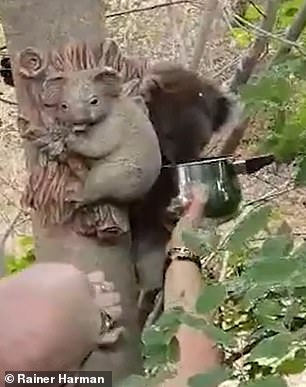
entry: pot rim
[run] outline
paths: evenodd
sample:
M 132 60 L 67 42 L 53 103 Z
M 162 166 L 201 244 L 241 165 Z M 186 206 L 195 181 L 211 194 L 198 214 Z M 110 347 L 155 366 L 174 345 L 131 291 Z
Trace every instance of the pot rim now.
M 225 161 L 229 162 L 231 161 L 231 157 L 229 156 L 215 156 L 217 157 L 200 158 L 202 159 L 186 162 L 178 163 L 174 165 L 170 164 L 163 165 L 162 168 L 173 168 L 173 169 L 181 167 L 187 167 L 197 165 L 201 165 L 212 164 L 221 161 L 221 162 Z

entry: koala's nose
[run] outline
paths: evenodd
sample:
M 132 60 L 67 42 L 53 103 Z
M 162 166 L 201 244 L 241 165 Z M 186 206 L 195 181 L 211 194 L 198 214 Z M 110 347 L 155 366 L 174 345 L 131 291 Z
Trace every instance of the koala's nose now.
M 90 122 L 91 120 L 90 113 L 84 104 L 80 103 L 81 104 L 76 104 L 73 108 L 72 117 L 74 122 L 73 123 L 77 125 L 82 125 Z

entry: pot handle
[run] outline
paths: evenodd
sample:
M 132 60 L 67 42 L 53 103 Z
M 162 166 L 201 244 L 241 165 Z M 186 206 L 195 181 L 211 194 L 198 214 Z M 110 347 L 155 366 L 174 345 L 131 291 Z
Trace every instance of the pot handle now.
M 258 171 L 264 167 L 270 165 L 274 162 L 275 162 L 275 157 L 271 154 L 267 155 L 259 156 L 244 160 L 240 160 L 234 161 L 232 163 L 237 174 L 252 174 Z

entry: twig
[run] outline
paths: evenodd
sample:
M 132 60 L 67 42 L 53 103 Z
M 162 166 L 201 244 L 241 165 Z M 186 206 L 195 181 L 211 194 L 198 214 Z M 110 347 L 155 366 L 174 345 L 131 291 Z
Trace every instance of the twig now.
M 149 327 L 155 322 L 162 309 L 163 303 L 164 293 L 162 289 L 157 295 L 153 310 L 152 311 L 149 315 L 145 323 L 144 328 L 148 328 Z
M 275 189 L 268 193 L 262 196 L 261 198 L 247 202 L 244 206 L 245 207 L 256 204 L 260 204 L 262 202 L 274 199 L 277 197 L 278 197 L 295 189 L 295 187 L 290 185 L 293 183 L 290 181 L 285 184 L 285 188 L 284 188 L 280 190 L 279 189 Z
M 212 76 L 215 80 L 217 78 L 233 66 L 235 65 L 241 60 L 240 57 L 236 57 L 229 63 L 228 63 L 223 67 L 212 75 Z
M 146 11 L 148 11 L 160 8 L 167 7 L 179 4 L 182 4 L 193 3 L 192 1 L 188 0 L 178 0 L 176 1 L 163 3 L 155 5 L 139 8 L 129 9 L 131 10 L 121 11 L 117 12 L 108 14 L 104 17 L 109 18 L 110 18 L 124 15 Z
M 188 58 L 186 46 L 183 37 L 182 37 L 178 27 L 177 20 L 177 16 L 173 7 L 168 7 L 167 10 L 168 16 L 172 25 L 173 39 L 177 44 L 179 46 L 180 58 L 180 62 L 185 64 L 186 66 L 188 63 Z M 172 0 L 171 3 L 173 3 Z
M 286 40 L 290 41 L 291 42 L 297 41 L 299 37 L 304 29 L 306 25 L 306 2 L 305 0 L 303 4 L 301 7 L 295 17 L 286 35 Z M 274 58 L 273 62 L 278 60 L 282 57 L 290 52 L 292 46 L 291 46 L 287 44 L 283 44 L 279 49 Z
M 260 8 L 259 8 L 257 4 L 256 4 L 252 1 L 250 0 L 249 2 L 250 4 L 261 16 L 266 17 L 265 11 L 264 13 Z
M 207 11 L 202 11 L 201 21 L 199 28 L 198 37 L 195 46 L 194 54 L 191 63 L 190 68 L 195 71 L 197 70 L 201 61 L 205 47 L 209 39 L 213 24 L 215 19 L 219 12 L 219 0 L 210 0 Z
M 301 45 L 293 41 L 288 40 L 287 38 L 283 37 L 280 36 L 267 31 L 262 30 L 261 28 L 249 22 L 243 18 L 238 16 L 239 15 L 234 15 L 235 19 L 240 23 L 241 27 L 247 29 L 249 32 L 249 29 L 254 31 L 255 32 L 260 35 L 264 35 L 270 37 L 270 38 L 280 42 L 287 45 L 292 48 L 293 47 L 297 49 L 303 56 L 306 56 L 306 53 Z M 245 28 L 245 24 L 247 27 L 249 28 Z
M 261 342 L 265 339 L 275 336 L 277 333 L 270 331 L 271 332 L 266 332 L 258 337 L 254 339 L 248 344 L 240 351 L 238 352 L 234 352 L 229 358 L 225 360 L 225 364 L 231 367 L 233 366 L 233 363 L 240 359 L 244 356 L 248 354 Z
M 19 105 L 15 102 L 10 100 L 8 100 L 4 98 L 0 97 L 0 101 L 7 104 L 14 106 L 18 106 Z
M 4 260 L 5 256 L 4 251 L 5 253 L 5 245 L 7 240 L 16 224 L 23 213 L 23 210 L 19 210 L 19 211 L 7 229 L 4 234 L 1 241 L 0 242 L 0 278 L 4 276 L 5 272 L 5 264 Z
M 221 283 L 225 280 L 227 272 L 228 265 L 230 256 L 230 253 L 227 251 L 225 254 L 225 256 L 222 262 L 222 265 L 219 277 L 219 282 Z
M 244 57 L 242 58 L 241 63 L 238 67 L 230 83 L 230 87 L 231 91 L 236 92 L 241 85 L 246 83 L 249 79 L 253 72 L 268 42 L 268 36 L 262 34 L 257 37 L 252 45 L 249 49 Z M 267 33 L 272 31 L 276 21 L 280 0 L 266 0 L 266 7 L 265 11 L 266 17 L 264 17 L 261 25 L 260 30 L 264 31 Z

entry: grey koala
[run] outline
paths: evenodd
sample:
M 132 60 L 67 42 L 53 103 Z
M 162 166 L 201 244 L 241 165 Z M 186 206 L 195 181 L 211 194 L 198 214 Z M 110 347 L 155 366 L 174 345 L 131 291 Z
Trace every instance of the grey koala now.
M 71 130 L 66 139 L 66 145 L 69 152 L 83 156 L 89 168 L 83 177 L 84 181 L 82 192 L 78 192 L 69 197 L 69 200 L 87 204 L 97 201 L 109 199 L 126 202 L 140 199 L 152 186 L 160 173 L 161 165 L 161 155 L 157 136 L 149 118 L 146 106 L 141 97 L 130 97 L 122 95 L 122 82 L 118 73 L 110 68 L 97 68 L 57 74 L 47 79 L 43 86 L 42 100 L 46 108 L 52 109 L 56 119 L 65 126 L 69 126 Z

